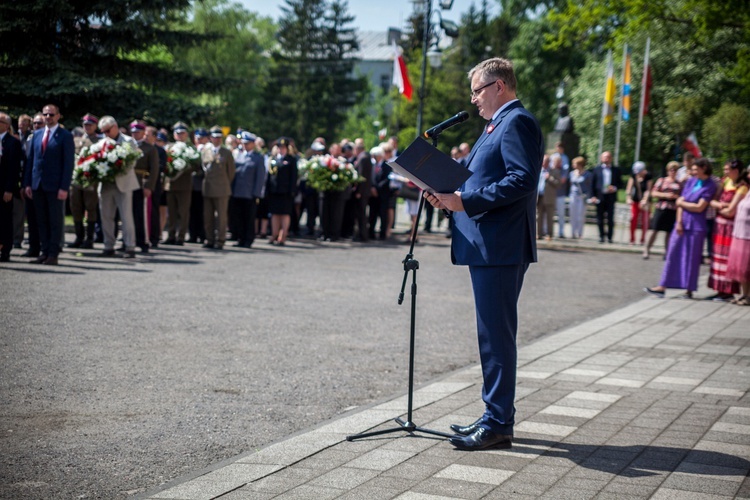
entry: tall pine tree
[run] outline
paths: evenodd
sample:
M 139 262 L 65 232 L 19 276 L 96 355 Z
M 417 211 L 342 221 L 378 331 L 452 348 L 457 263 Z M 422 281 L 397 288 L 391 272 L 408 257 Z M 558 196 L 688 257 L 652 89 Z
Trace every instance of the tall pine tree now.
M 85 112 L 106 113 L 123 120 L 138 116 L 155 116 L 164 124 L 179 119 L 193 121 L 207 114 L 209 108 L 192 104 L 189 98 L 207 87 L 216 86 L 217 82 L 172 68 L 169 49 L 178 46 L 191 45 L 208 37 L 169 27 L 190 8 L 191 0 L 162 0 L 155 2 L 140 0 L 71 0 L 64 2 L 53 0 L 29 0 L 22 2 L 1 2 L 0 10 L 0 86 L 3 90 L 0 106 L 13 114 L 40 110 L 45 103 L 52 102 L 60 106 L 69 125 L 76 123 Z
M 261 129 L 272 136 L 287 135 L 292 136 L 299 145 L 303 146 L 317 136 L 323 136 L 329 141 L 335 138 L 338 129 L 343 126 L 347 111 L 358 99 L 366 87 L 366 80 L 351 74 L 355 61 L 352 55 L 360 47 L 350 23 L 355 19 L 348 14 L 346 1 L 333 0 L 330 4 L 324 0 L 287 0 L 282 9 L 283 15 L 278 24 L 278 48 L 272 54 L 273 61 L 261 108 Z

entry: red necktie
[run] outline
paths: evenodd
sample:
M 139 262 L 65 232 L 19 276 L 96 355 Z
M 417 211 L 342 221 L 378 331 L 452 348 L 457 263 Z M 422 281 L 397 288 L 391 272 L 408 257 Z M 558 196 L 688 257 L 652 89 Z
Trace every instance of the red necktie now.
M 49 129 L 46 129 L 45 132 L 42 143 L 42 153 L 44 154 L 46 151 L 46 149 L 49 137 Z

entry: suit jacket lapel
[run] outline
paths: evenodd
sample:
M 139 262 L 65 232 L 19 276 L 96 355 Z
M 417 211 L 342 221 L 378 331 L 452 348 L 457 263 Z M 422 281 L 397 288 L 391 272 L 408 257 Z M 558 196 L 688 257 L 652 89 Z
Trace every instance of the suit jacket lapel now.
M 486 132 L 490 126 L 497 128 L 510 111 L 518 107 L 522 107 L 520 101 L 517 101 L 504 109 L 494 120 L 490 121 L 480 137 L 476 142 L 466 162 L 467 167 L 468 169 L 474 156 L 483 143 L 485 142 L 491 133 Z

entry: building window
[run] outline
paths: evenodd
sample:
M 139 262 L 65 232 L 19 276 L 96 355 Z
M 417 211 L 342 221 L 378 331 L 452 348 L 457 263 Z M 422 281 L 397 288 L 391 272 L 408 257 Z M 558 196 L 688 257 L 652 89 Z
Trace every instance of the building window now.
M 381 88 L 382 88 L 384 93 L 388 94 L 391 84 L 391 76 L 387 74 L 381 74 L 380 82 Z

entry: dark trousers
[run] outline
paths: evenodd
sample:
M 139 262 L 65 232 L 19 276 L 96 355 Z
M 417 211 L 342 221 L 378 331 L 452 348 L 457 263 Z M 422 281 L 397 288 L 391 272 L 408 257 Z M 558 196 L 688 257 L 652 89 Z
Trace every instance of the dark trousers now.
M 374 239 L 374 230 L 377 219 L 380 219 L 380 228 L 379 239 L 385 240 L 388 222 L 388 212 L 391 195 L 390 190 L 378 190 L 378 197 L 374 199 L 376 203 L 374 207 L 373 206 L 372 201 L 370 207 L 370 233 Z M 373 217 L 373 208 L 375 208 L 375 213 Z M 394 218 L 394 225 L 395 223 L 395 216 Z
M 515 410 L 514 406 L 516 377 L 517 355 L 516 337 L 517 329 L 517 302 L 520 294 L 528 264 L 504 266 L 469 266 L 472 283 L 476 312 L 478 340 L 483 377 L 482 397 L 486 407 L 482 425 L 497 434 L 513 434 Z
M 33 200 L 25 199 L 25 209 L 28 227 L 28 232 L 29 254 L 32 256 L 38 255 L 41 250 L 41 246 L 38 223 L 37 221 L 36 206 Z
M 344 238 L 350 238 L 354 236 L 354 231 L 356 216 L 358 201 L 355 197 L 355 193 L 349 192 L 349 197 L 345 200 L 343 208 L 343 218 L 341 230 L 341 236 Z
M 606 217 L 607 225 L 606 237 L 610 241 L 612 240 L 614 228 L 614 213 L 616 197 L 616 194 L 604 194 L 597 205 L 597 222 L 600 240 L 604 240 L 605 236 L 604 222 Z M 552 228 L 548 228 L 549 234 L 552 234 Z
M 255 238 L 255 229 L 257 209 L 257 198 L 239 198 L 231 197 L 229 206 L 231 226 L 233 229 L 233 236 L 236 236 L 239 246 L 251 246 Z
M 0 254 L 4 256 L 8 256 L 13 246 L 13 213 L 14 203 L 13 199 L 7 202 L 6 202 L 0 198 L 0 245 L 2 245 L 2 249 L 0 249 Z
M 303 196 L 303 208 L 306 212 L 306 227 L 309 235 L 314 235 L 315 233 L 316 220 L 318 216 L 318 207 L 319 203 L 317 190 L 307 189 Z
M 375 239 L 375 228 L 380 212 L 380 201 L 378 197 L 370 197 L 368 201 L 369 212 L 368 219 L 368 237 L 371 239 Z
M 25 204 L 25 200 L 19 196 L 14 196 L 12 201 L 13 205 L 13 243 L 20 248 L 23 242 L 24 236 L 24 224 Z
M 149 239 L 152 246 L 157 247 L 161 238 L 161 227 L 160 204 L 160 200 L 162 196 L 162 189 L 153 190 L 150 200 L 149 225 Z
M 361 241 L 367 241 L 369 237 L 368 225 L 367 208 L 369 204 L 369 196 L 363 196 L 359 198 L 354 198 L 354 219 L 355 219 L 357 228 L 354 236 Z
M 39 189 L 33 192 L 33 200 L 36 211 L 40 243 L 40 253 L 49 257 L 56 257 L 60 252 L 60 243 L 63 236 L 63 219 L 64 201 L 57 199 L 58 191 L 46 191 Z
M 135 239 L 136 245 L 142 249 L 144 248 L 148 248 L 149 243 L 146 237 L 146 228 L 144 204 L 144 193 L 143 189 L 139 189 L 132 192 L 132 209 L 135 232 Z
M 189 229 L 190 241 L 197 242 L 205 240 L 206 238 L 204 219 L 203 198 L 202 191 L 193 190 L 190 202 Z
M 425 220 L 424 227 L 425 232 L 432 232 L 432 224 L 434 213 L 434 208 L 431 204 L 426 202 L 424 205 Z
M 326 239 L 335 240 L 339 239 L 341 235 L 341 228 L 343 220 L 343 212 L 345 200 L 343 191 L 328 191 L 323 193 L 323 198 L 321 218 L 321 223 L 323 230 L 323 234 Z

